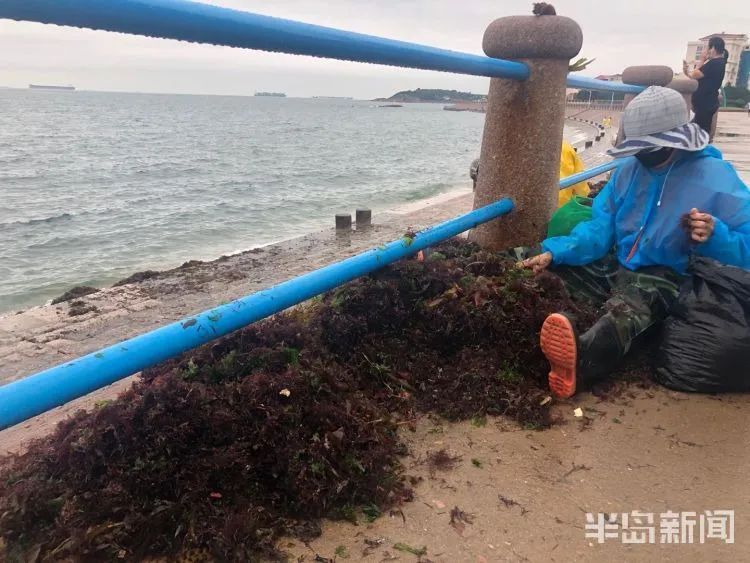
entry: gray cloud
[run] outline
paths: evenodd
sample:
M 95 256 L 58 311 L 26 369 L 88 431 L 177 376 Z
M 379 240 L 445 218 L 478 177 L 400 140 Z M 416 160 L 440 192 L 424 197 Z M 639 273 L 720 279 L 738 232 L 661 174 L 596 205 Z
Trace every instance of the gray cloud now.
M 24 87 L 31 82 L 75 84 L 81 89 L 223 94 L 251 94 L 257 90 L 280 90 L 292 95 L 345 95 L 365 98 L 386 95 L 403 88 L 442 87 L 486 92 L 487 79 L 272 54 L 91 31 L 0 20 L 0 85 Z M 585 40 L 582 55 L 598 58 L 586 74 L 615 73 L 632 64 L 665 64 L 679 69 L 687 41 L 713 32 L 750 33 L 750 13 L 745 0 L 724 0 L 719 11 L 714 3 L 677 0 L 633 0 L 626 2 L 556 0 L 558 12 L 576 19 L 583 29 Z M 530 13 L 531 2 L 524 0 L 471 0 L 461 3 L 454 0 L 273 0 L 212 0 L 213 4 L 468 52 L 481 53 L 481 38 L 486 25 L 497 16 Z

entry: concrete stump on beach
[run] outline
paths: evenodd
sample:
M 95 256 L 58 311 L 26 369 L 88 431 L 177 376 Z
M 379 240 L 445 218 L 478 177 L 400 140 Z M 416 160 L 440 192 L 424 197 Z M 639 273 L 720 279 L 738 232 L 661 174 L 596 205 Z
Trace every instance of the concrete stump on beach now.
M 633 85 L 638 85 L 646 87 L 653 86 L 667 86 L 674 80 L 674 72 L 670 67 L 661 65 L 641 65 L 628 67 L 622 72 L 622 79 L 623 83 Z M 615 145 L 621 142 L 624 138 L 624 134 L 621 121 L 617 136 L 614 141 Z M 623 111 L 636 95 L 632 94 L 625 94 L 623 102 Z
M 470 239 L 487 248 L 500 249 L 537 243 L 544 238 L 548 222 L 557 205 L 559 174 L 560 150 L 563 134 L 566 80 L 569 60 L 579 53 L 583 39 L 581 29 L 574 20 L 560 16 L 513 16 L 499 19 L 490 24 L 485 33 L 483 43 L 484 52 L 490 57 L 523 61 L 529 66 L 530 76 L 525 82 L 494 77 L 491 81 L 481 153 L 480 170 L 474 200 L 474 208 L 479 208 L 507 196 L 513 199 L 516 206 L 514 212 L 503 218 L 479 226 L 470 233 Z
M 370 209 L 357 209 L 355 214 L 356 218 L 356 223 L 357 229 L 369 227 L 371 226 L 372 217 L 372 213 Z
M 337 231 L 350 231 L 352 227 L 352 218 L 350 214 L 337 214 L 335 217 L 335 226 Z

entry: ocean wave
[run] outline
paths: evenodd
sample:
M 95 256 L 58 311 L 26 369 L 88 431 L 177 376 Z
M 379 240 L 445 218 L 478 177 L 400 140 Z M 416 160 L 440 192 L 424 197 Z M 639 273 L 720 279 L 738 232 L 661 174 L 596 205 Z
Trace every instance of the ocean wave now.
M 43 218 L 38 218 L 26 220 L 20 220 L 2 223 L 0 223 L 0 226 L 29 226 L 38 224 L 59 222 L 60 221 L 66 221 L 71 219 L 76 215 L 65 212 L 61 214 L 51 216 Z

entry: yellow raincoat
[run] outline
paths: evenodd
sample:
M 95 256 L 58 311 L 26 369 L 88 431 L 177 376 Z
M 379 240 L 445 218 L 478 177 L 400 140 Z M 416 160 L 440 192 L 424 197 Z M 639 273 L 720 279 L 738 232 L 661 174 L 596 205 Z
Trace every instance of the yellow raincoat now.
M 584 171 L 584 164 L 572 146 L 567 142 L 563 140 L 560 165 L 560 179 L 562 179 L 576 173 Z M 570 200 L 575 195 L 584 197 L 588 196 L 590 190 L 588 184 L 584 181 L 559 192 L 558 201 L 558 207 L 562 206 Z

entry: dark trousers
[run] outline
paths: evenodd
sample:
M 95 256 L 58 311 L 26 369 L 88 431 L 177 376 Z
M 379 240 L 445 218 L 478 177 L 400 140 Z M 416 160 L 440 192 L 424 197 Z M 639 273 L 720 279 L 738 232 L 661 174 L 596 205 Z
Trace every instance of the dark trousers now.
M 704 109 L 706 108 L 699 108 L 694 106 L 693 109 L 695 115 L 694 116 L 693 122 L 697 124 L 705 131 L 711 135 L 712 124 L 714 116 L 718 110 L 718 108 Z
M 582 267 L 557 267 L 551 270 L 562 278 L 568 290 L 574 298 L 587 300 L 598 306 L 603 306 L 605 313 L 590 331 L 589 335 L 582 335 L 581 340 L 598 349 L 607 348 L 606 357 L 612 361 L 609 367 L 613 370 L 629 351 L 635 339 L 654 326 L 664 321 L 679 293 L 680 277 L 671 269 L 664 267 L 655 267 L 632 271 L 622 267 L 614 255 L 609 255 L 603 259 Z M 611 341 L 605 343 L 593 342 L 601 337 Z
M 585 300 L 604 310 L 603 314 L 593 327 L 579 337 L 579 348 L 583 381 L 590 384 L 612 373 L 629 351 L 637 338 L 666 319 L 673 303 L 677 299 L 682 278 L 668 267 L 651 267 L 633 271 L 622 267 L 614 254 L 610 253 L 602 259 L 584 266 L 559 266 L 550 268 L 550 272 L 560 276 L 573 299 Z M 511 250 L 512 257 L 519 260 L 538 254 L 540 250 L 524 247 Z

